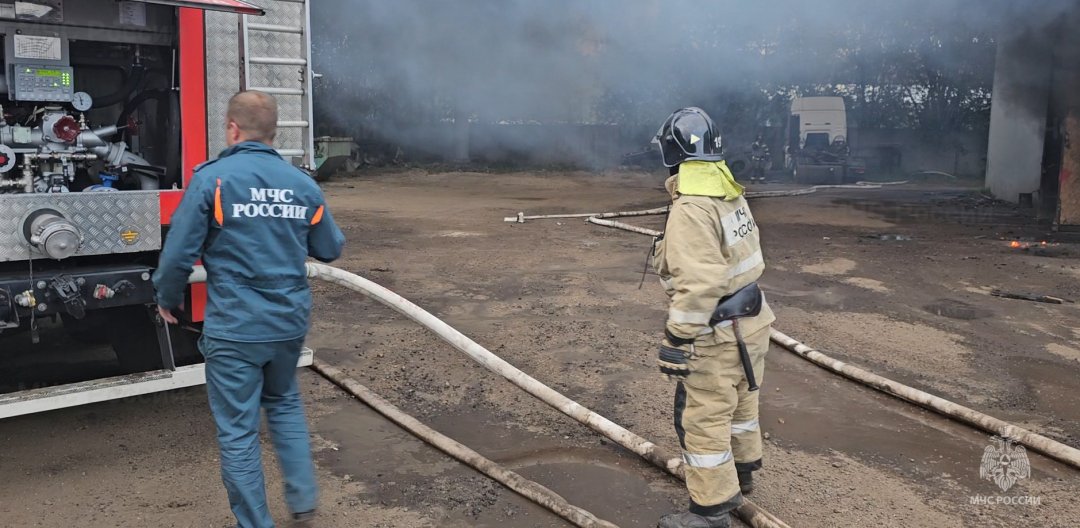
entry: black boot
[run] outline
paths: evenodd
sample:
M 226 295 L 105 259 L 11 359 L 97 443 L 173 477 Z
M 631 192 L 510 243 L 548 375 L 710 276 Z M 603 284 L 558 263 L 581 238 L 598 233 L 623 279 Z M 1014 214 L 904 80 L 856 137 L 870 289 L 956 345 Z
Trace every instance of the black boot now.
M 753 480 L 753 472 L 749 470 L 745 471 L 737 471 L 738 480 L 741 492 L 744 495 L 750 495 L 753 491 L 754 487 Z
M 668 514 L 661 518 L 657 524 L 657 528 L 729 528 L 731 525 L 730 514 L 726 512 L 717 516 L 704 516 L 689 512 L 683 512 L 675 514 Z

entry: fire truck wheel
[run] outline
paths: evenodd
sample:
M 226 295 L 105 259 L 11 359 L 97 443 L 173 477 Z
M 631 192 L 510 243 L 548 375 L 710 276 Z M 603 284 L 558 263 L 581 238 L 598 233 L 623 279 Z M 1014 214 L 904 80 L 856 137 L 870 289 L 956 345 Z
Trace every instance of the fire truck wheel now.
M 108 321 L 106 315 L 100 311 L 89 311 L 83 319 L 77 319 L 67 314 L 61 314 L 64 330 L 70 338 L 81 343 L 87 344 L 98 345 L 110 343 L 110 337 L 107 327 Z
M 111 343 L 121 368 L 128 373 L 143 372 L 162 368 L 161 352 L 157 337 L 157 332 L 150 312 L 146 307 L 140 305 L 113 309 L 108 311 L 109 320 L 107 326 Z M 174 361 L 178 367 L 197 363 L 201 358 L 196 345 L 197 336 L 193 332 L 176 328 L 170 333 L 173 349 Z

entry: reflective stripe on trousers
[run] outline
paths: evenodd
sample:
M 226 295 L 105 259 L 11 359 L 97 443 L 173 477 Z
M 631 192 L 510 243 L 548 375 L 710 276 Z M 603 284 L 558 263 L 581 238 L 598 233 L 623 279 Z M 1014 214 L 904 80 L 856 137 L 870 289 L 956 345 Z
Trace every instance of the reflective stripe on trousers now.
M 758 430 L 760 425 L 758 418 L 750 421 L 733 423 L 731 425 L 731 431 L 733 435 L 738 434 L 754 432 Z
M 676 431 L 683 449 L 687 487 L 693 504 L 720 513 L 736 506 L 739 498 L 738 481 L 731 441 L 724 423 L 726 411 L 720 408 L 724 403 L 716 399 L 721 393 L 696 389 L 680 382 L 676 387 L 674 417 Z
M 684 451 L 683 456 L 685 462 L 689 465 L 698 468 L 715 468 L 733 460 L 733 455 L 730 450 L 721 453 L 707 454 L 695 454 Z
M 690 360 L 691 371 L 687 380 L 677 385 L 675 393 L 674 423 L 684 455 L 687 487 L 694 504 L 718 511 L 728 509 L 740 496 L 737 469 L 752 470 L 761 466 L 762 451 L 758 405 L 759 392 L 749 392 L 741 363 L 737 359 L 737 349 L 734 343 L 724 343 L 711 347 L 701 347 L 699 356 Z M 764 359 L 769 346 L 769 327 L 744 336 L 757 378 L 764 380 Z

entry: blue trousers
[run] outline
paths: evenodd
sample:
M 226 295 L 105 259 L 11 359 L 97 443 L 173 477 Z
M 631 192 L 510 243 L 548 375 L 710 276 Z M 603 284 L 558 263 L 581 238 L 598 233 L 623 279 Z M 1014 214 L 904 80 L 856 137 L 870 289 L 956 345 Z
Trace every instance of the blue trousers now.
M 267 504 L 259 438 L 260 407 L 266 410 L 269 433 L 285 480 L 285 498 L 290 512 L 297 513 L 313 511 L 317 504 L 317 488 L 307 426 L 296 377 L 296 366 L 304 340 L 262 343 L 243 343 L 220 340 L 202 336 L 199 347 L 206 360 L 206 377 L 209 402 L 216 425 L 220 453 L 222 478 L 239 528 L 272 528 L 274 524 Z

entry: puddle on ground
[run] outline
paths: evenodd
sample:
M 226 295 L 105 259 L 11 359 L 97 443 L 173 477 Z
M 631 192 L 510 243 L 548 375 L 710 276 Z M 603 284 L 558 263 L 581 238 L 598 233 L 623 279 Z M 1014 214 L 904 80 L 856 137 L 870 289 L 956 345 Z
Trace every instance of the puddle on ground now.
M 355 480 L 374 485 L 396 480 L 400 477 L 429 477 L 456 468 L 457 462 L 443 455 L 358 401 L 352 400 L 338 412 L 319 418 L 317 426 L 313 427 L 321 436 L 338 446 L 338 450 L 321 452 L 319 457 L 338 474 L 349 475 Z
M 769 356 L 769 369 L 762 395 L 762 423 L 765 431 L 770 431 L 781 445 L 795 445 L 804 450 L 824 453 L 835 450 L 862 461 L 881 464 L 907 474 L 931 479 L 948 473 L 960 485 L 974 490 L 985 489 L 984 483 L 978 476 L 984 450 L 991 442 L 991 436 L 835 375 L 774 346 Z M 1033 455 L 1031 459 L 1033 478 L 1056 478 L 1055 470 L 1061 465 L 1041 456 Z M 1075 386 L 1072 394 L 1080 393 Z
M 423 511 L 445 527 L 520 528 L 568 526 L 561 519 L 437 451 L 359 403 L 319 419 L 315 429 L 339 448 L 318 453 L 319 463 L 364 484 L 368 501 Z M 584 440 L 591 445 L 580 446 L 566 445 L 574 440 L 544 437 L 499 423 L 491 423 L 476 413 L 447 413 L 428 420 L 428 425 L 500 464 L 557 492 L 570 502 L 620 526 L 650 526 L 660 516 L 675 509 L 671 499 L 683 496 L 683 486 L 633 455 L 609 444 L 601 445 L 598 436 Z
M 961 301 L 946 299 L 942 299 L 933 303 L 923 306 L 923 310 L 932 314 L 948 318 L 962 320 L 972 320 L 984 318 L 992 316 L 993 312 L 989 310 L 976 307 Z
M 651 526 L 660 516 L 673 510 L 671 496 L 681 497 L 684 492 L 681 483 L 676 482 L 635 455 L 609 443 L 601 444 L 599 434 L 585 437 L 588 445 L 566 445 L 574 441 L 548 437 L 539 437 L 527 431 L 488 421 L 486 417 L 473 413 L 445 414 L 431 421 L 433 427 L 480 452 L 496 462 L 555 491 L 570 502 L 620 526 Z M 503 495 L 498 506 L 489 509 L 475 519 L 479 523 L 469 526 L 519 526 L 503 515 L 507 510 L 500 505 L 507 498 Z
M 684 494 L 682 485 L 662 475 L 650 475 L 650 470 L 643 471 L 631 465 L 627 466 L 590 459 L 595 453 L 578 452 L 568 455 L 564 453 L 552 458 L 543 454 L 538 458 L 505 463 L 512 470 L 553 490 L 573 504 L 593 513 L 598 517 L 624 527 L 653 526 L 659 517 L 679 508 L 680 504 L 673 504 L 666 496 Z M 524 516 L 510 503 L 508 493 L 501 493 L 495 504 L 474 516 L 456 515 L 448 520 L 461 525 L 490 528 L 503 527 L 567 526 L 556 518 L 549 522 L 531 514 Z

